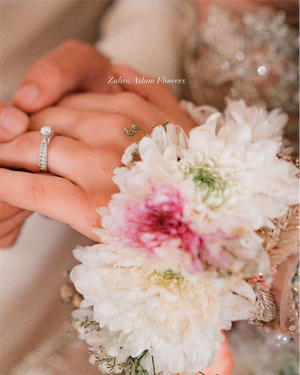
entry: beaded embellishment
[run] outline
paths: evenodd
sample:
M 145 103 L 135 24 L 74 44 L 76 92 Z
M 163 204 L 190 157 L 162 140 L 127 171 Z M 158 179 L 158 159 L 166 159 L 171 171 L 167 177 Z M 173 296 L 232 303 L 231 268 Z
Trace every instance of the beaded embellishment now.
M 258 12 L 245 14 L 240 22 L 230 13 L 212 4 L 209 9 L 206 23 L 199 26 L 195 9 L 188 6 L 184 9 L 184 17 L 185 21 L 182 31 L 185 39 L 184 70 L 188 80 L 188 95 L 190 99 L 198 104 L 208 104 L 216 106 L 220 109 L 224 108 L 224 97 L 227 96 L 233 99 L 243 98 L 248 104 L 262 104 L 270 109 L 280 107 L 286 112 L 295 115 L 299 114 L 298 67 L 299 40 L 298 32 L 287 25 L 284 12 L 280 11 L 275 15 L 266 8 L 262 7 Z
M 299 337 L 299 261 L 290 281 L 290 289 L 286 299 L 287 309 L 285 321 L 281 322 L 278 314 L 272 294 L 272 290 L 264 290 L 262 280 L 258 280 L 254 286 L 257 297 L 257 308 L 253 317 L 248 321 L 260 328 L 265 327 L 268 329 L 276 329 L 280 323 L 284 325 L 286 330 L 284 334 L 279 333 L 281 342 L 286 342 L 291 338 L 297 341 Z M 287 233 L 292 230 L 299 230 L 299 205 L 295 205 L 290 207 L 285 215 L 279 218 L 273 219 L 274 228 L 259 231 L 264 239 L 264 247 L 269 256 L 272 269 L 276 270 L 276 268 L 290 256 L 298 253 L 299 249 L 299 241 L 294 241 L 289 239 L 285 240 L 281 240 L 281 236 L 284 232 Z M 294 164 L 298 170 L 297 176 L 299 179 L 299 159 L 288 155 L 278 155 L 278 159 L 283 159 Z M 285 249 L 283 250 L 282 246 L 289 244 L 289 250 Z M 285 337 L 285 341 L 281 339 Z

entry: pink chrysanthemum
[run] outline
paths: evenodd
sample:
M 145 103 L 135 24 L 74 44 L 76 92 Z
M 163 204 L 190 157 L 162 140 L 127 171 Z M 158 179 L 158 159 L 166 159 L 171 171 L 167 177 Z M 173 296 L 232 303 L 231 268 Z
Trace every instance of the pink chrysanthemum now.
M 110 217 L 104 217 L 102 223 L 117 239 L 122 241 L 125 245 L 133 247 L 144 247 L 148 249 L 152 249 L 159 246 L 164 242 L 170 239 L 185 237 L 190 230 L 188 223 L 184 217 L 183 213 L 184 205 L 184 200 L 179 191 L 176 189 L 167 185 L 163 185 L 152 188 L 152 196 L 138 203 L 130 201 L 122 194 L 114 195 L 112 200 L 109 205 Z M 122 210 L 118 209 L 121 204 Z
M 202 261 L 207 261 L 212 264 L 219 264 L 223 263 L 223 267 L 229 261 L 222 250 L 223 245 L 230 239 L 220 231 L 216 231 L 216 233 L 204 235 L 196 232 L 191 229 L 191 222 L 184 216 L 184 206 L 185 200 L 180 191 L 172 186 L 165 184 L 158 186 L 152 186 L 152 196 L 138 203 L 130 201 L 122 193 L 114 195 L 109 205 L 109 214 L 103 216 L 102 224 L 104 228 L 108 229 L 115 239 L 130 247 L 147 249 L 151 254 L 153 249 L 159 247 L 164 243 L 170 240 L 180 239 L 180 248 L 191 255 L 192 262 L 190 270 L 199 271 L 203 270 Z M 218 244 L 222 253 L 213 254 L 208 250 L 212 241 Z

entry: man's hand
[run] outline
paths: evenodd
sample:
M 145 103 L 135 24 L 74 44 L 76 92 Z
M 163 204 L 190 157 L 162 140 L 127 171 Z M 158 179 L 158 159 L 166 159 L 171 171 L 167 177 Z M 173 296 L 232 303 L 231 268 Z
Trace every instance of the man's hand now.
M 76 92 L 113 93 L 117 93 L 122 91 L 118 85 L 108 85 L 107 83 L 110 76 L 112 76 L 112 67 L 109 60 L 104 56 L 97 52 L 93 46 L 76 40 L 69 40 L 58 47 L 41 58 L 31 67 L 12 98 L 12 103 L 17 107 L 28 113 L 34 113 L 56 103 L 59 100 L 68 93 Z
M 30 216 L 31 212 L 26 210 L 20 209 L 0 201 L 0 248 L 5 248 L 9 247 L 14 243 L 18 236 L 21 228 L 25 220 Z
M 26 132 L 28 128 L 29 123 L 29 119 L 27 115 L 21 111 L 1 101 L 0 102 L 0 143 L 7 142 Z

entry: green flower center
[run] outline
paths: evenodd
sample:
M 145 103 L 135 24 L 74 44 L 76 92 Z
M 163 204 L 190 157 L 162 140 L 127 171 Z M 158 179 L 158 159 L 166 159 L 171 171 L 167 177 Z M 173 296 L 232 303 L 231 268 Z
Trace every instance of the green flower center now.
M 204 193 L 202 198 L 204 201 L 209 198 L 212 193 L 214 192 L 218 194 L 221 192 L 224 192 L 227 187 L 227 182 L 225 181 L 217 170 L 213 170 L 207 167 L 199 168 L 201 167 L 196 167 L 191 170 L 192 177 L 193 175 L 193 180 L 195 184 L 198 189 L 203 191 Z
M 184 282 L 185 278 L 180 272 L 175 271 L 170 268 L 164 271 L 159 271 L 155 270 L 151 273 L 150 278 L 150 282 L 167 289 L 172 289 L 175 287 L 180 287 L 180 285 Z

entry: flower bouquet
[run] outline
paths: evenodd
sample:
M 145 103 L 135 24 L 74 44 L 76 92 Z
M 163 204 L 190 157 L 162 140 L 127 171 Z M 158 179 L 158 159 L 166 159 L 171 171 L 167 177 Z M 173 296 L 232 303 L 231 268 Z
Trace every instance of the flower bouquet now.
M 274 319 L 275 307 L 270 290 L 272 277 L 276 270 L 272 265 L 262 232 L 274 228 L 274 220 L 285 215 L 291 206 L 298 203 L 298 189 L 297 168 L 284 157 L 279 157 L 279 153 L 288 152 L 283 143 L 282 135 L 287 116 L 275 110 L 270 113 L 256 107 L 247 107 L 243 101 L 229 102 L 223 115 L 208 107 L 197 108 L 189 102 L 184 103 L 186 109 L 196 121 L 201 122 L 206 112 L 210 113 L 204 124 L 193 129 L 187 137 L 181 127 L 166 122 L 127 148 L 122 159 L 123 167 L 116 168 L 113 179 L 121 192 L 113 195 L 107 207 L 100 208 L 99 213 L 102 217 L 102 228 L 94 228 L 101 240 L 99 244 L 74 250 L 74 255 L 81 263 L 72 270 L 71 278 L 82 299 L 79 308 L 73 311 L 73 323 L 79 333 L 79 337 L 87 342 L 90 348 L 90 361 L 98 366 L 102 372 L 132 374 L 159 374 L 194 373 L 214 364 L 223 336 L 221 331 L 230 329 L 232 322 L 238 320 L 249 320 L 268 323 Z M 135 126 L 126 132 L 133 136 L 139 132 L 139 126 Z

